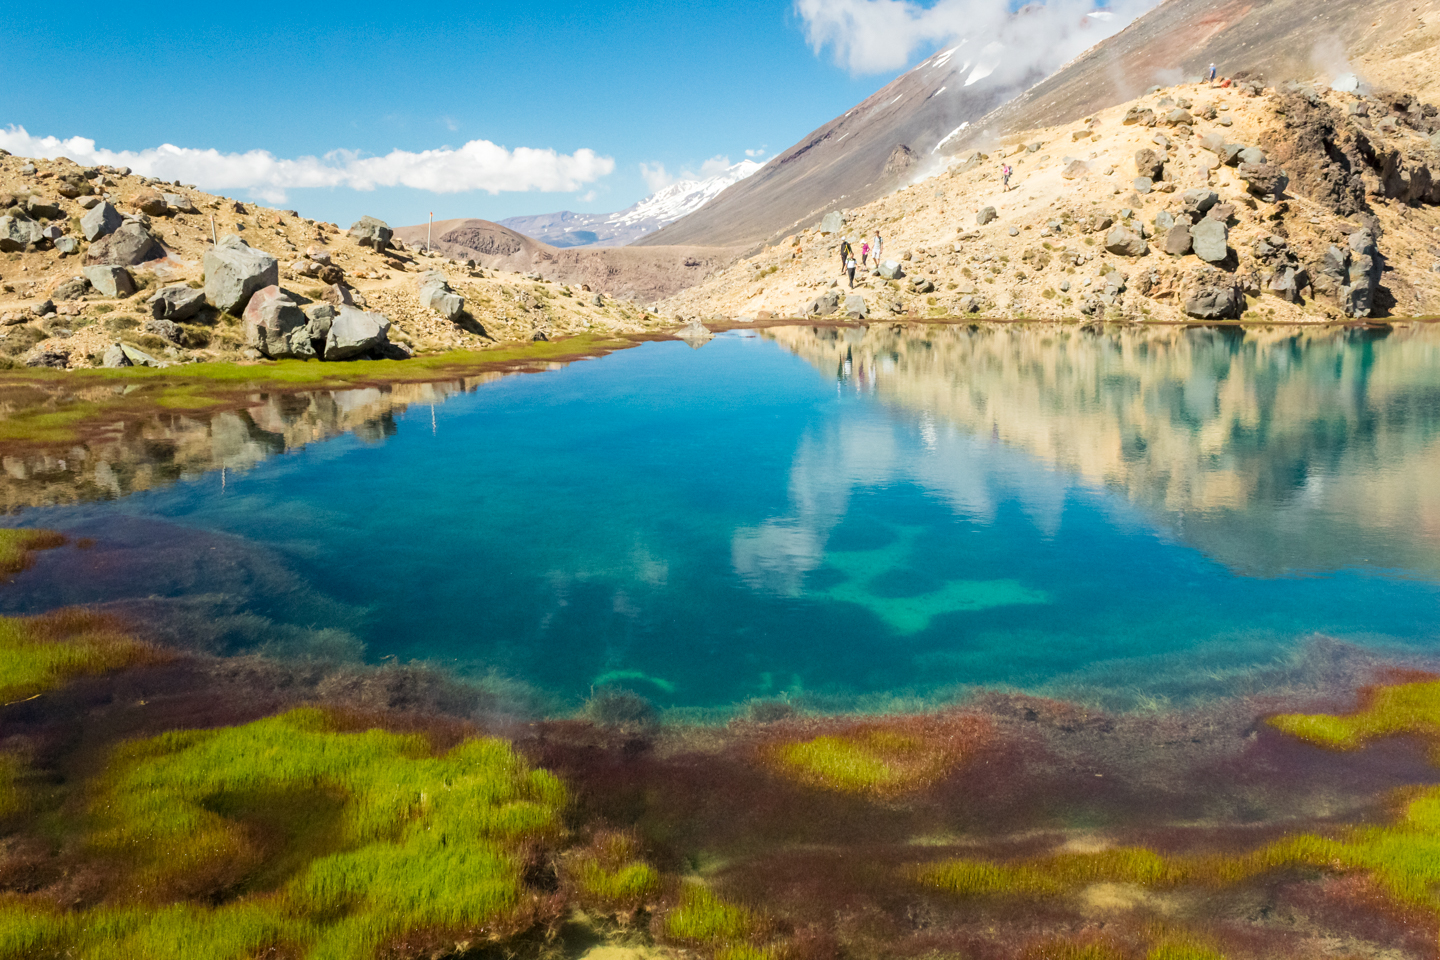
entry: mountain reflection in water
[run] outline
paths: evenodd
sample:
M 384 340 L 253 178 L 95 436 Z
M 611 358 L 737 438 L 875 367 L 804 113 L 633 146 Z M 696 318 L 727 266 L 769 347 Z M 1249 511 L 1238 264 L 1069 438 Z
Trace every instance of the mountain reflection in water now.
M 1258 576 L 1359 566 L 1437 574 L 1440 566 L 1440 329 L 1419 323 L 1398 331 L 1168 328 L 1097 332 L 1059 327 L 878 324 L 865 328 L 782 327 L 763 333 L 838 380 L 844 389 L 872 392 L 884 402 L 919 414 L 930 448 L 939 423 L 1025 452 L 1086 484 L 1121 493 L 1175 536 L 1239 571 Z M 983 492 L 958 476 L 959 462 L 936 478 L 972 511 L 988 510 Z

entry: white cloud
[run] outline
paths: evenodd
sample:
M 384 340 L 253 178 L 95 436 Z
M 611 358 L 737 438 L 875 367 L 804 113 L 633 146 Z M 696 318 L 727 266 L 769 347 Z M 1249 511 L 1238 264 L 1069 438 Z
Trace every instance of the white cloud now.
M 692 173 L 686 171 L 686 179 L 707 179 L 725 173 L 732 165 L 730 157 L 717 155 L 705 161 L 701 166 L 698 178 Z
M 753 159 L 757 159 L 766 155 L 767 150 L 763 147 L 759 148 L 744 150 L 746 157 Z
M 598 191 L 592 189 L 579 197 L 578 201 L 582 203 L 589 203 L 595 201 L 598 196 Z
M 642 177 L 645 181 L 650 192 L 656 193 L 677 182 L 678 178 L 668 173 L 663 164 L 658 162 L 653 165 L 642 162 L 639 166 Z
M 836 62 L 856 75 L 901 69 L 909 64 L 917 51 L 968 39 L 982 39 L 1003 44 L 1007 51 L 999 72 L 1008 80 L 1017 79 L 1031 69 L 1053 70 L 1092 45 L 1124 28 L 1133 18 L 1153 6 L 1158 0 L 1117 0 L 1098 11 L 1092 0 L 1049 0 L 1012 10 L 1009 0 L 936 0 L 928 5 L 910 0 L 796 0 L 795 9 L 805 24 L 807 40 L 817 54 L 829 47 Z
M 613 172 L 614 160 L 584 148 L 566 156 L 551 149 L 518 148 L 511 150 L 480 139 L 460 146 L 415 152 L 396 150 L 384 156 L 364 157 L 353 151 L 336 150 L 322 157 L 279 158 L 263 150 L 229 153 L 165 145 L 139 151 L 114 151 L 98 148 L 93 140 L 78 138 L 33 137 L 22 127 L 0 128 L 0 146 L 18 155 L 51 158 L 65 156 L 83 165 L 127 166 L 146 176 L 192 183 L 209 190 L 245 189 L 268 202 L 283 202 L 287 190 L 296 188 L 341 187 L 367 191 L 380 187 L 403 186 L 436 193 L 489 192 L 573 192 Z

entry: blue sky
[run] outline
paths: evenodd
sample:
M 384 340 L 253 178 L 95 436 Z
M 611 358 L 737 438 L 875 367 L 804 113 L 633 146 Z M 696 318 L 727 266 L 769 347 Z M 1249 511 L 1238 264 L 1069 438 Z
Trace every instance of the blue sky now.
M 165 144 L 232 155 L 264 150 L 280 160 L 325 155 L 340 149 L 378 158 L 397 150 L 417 153 L 482 140 L 508 148 L 552 149 L 558 155 L 544 184 L 576 187 L 556 192 L 442 193 L 402 186 L 287 187 L 281 205 L 345 225 L 367 212 L 397 225 L 451 217 L 500 218 L 563 209 L 601 212 L 622 209 L 651 192 L 639 164 L 662 164 L 673 176 L 720 155 L 739 162 L 749 149 L 774 153 L 869 95 L 901 71 L 893 63 L 857 74 L 807 45 L 807 19 L 787 0 L 683 3 L 588 2 L 460 3 L 438 0 L 416 3 L 177 3 L 170 0 L 119 7 L 82 3 L 8 3 L 0 42 L 0 128 L 21 127 L 32 137 L 89 138 L 102 150 L 143 151 Z M 912 64 L 935 46 L 923 42 L 904 61 Z M 231 187 L 219 191 L 243 197 L 251 190 Z

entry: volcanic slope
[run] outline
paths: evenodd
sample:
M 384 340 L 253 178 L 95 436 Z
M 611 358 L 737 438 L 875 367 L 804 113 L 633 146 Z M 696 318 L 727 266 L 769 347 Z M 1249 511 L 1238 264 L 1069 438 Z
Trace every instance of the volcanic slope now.
M 957 52 L 947 50 L 923 62 L 851 111 L 812 132 L 749 179 L 729 189 L 700 210 L 639 241 L 643 244 L 724 244 L 753 250 L 812 225 L 827 209 L 858 207 L 934 172 L 938 162 L 976 148 L 987 149 L 1009 134 L 1072 122 L 1138 96 L 1152 85 L 1201 76 L 1213 61 L 1223 76 L 1253 71 L 1273 80 L 1324 72 L 1327 80 L 1355 68 L 1378 86 L 1403 87 L 1426 99 L 1437 99 L 1431 85 L 1440 84 L 1440 75 L 1425 70 L 1426 54 L 1440 39 L 1436 0 L 1415 3 L 1398 0 L 1167 0 L 1120 32 L 1099 43 L 1049 76 L 1022 80 L 1034 85 L 1017 97 L 1020 85 L 998 83 L 998 75 L 967 84 L 975 69 Z
M 879 232 L 885 241 L 881 267 L 859 270 L 855 291 L 840 280 L 839 236 L 813 227 L 736 264 L 662 305 L 681 318 L 841 315 L 896 319 L 967 316 L 1043 320 L 1171 321 L 1240 319 L 1255 322 L 1440 315 L 1440 111 L 1407 93 L 1359 96 L 1312 84 L 1285 83 L 1277 90 L 1252 82 L 1229 86 L 1182 84 L 1097 113 L 1084 123 L 1028 131 L 989 155 L 975 152 L 945 173 L 849 211 L 843 234 L 858 244 Z M 1008 191 L 997 173 L 1002 160 L 1015 168 Z
M 582 284 L 609 296 L 648 302 L 664 298 L 699 282 L 734 259 L 739 249 L 694 246 L 601 248 L 556 248 L 489 221 L 477 219 L 457 219 L 396 229 L 395 234 L 408 245 L 424 247 L 429 235 L 434 252 L 463 261 L 473 260 L 484 269 L 538 274 L 563 284 Z

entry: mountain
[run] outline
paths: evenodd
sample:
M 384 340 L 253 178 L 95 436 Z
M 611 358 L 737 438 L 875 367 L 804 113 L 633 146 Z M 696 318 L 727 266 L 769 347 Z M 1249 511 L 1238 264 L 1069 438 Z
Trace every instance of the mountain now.
M 747 160 L 731 166 L 715 176 L 700 180 L 680 180 L 623 211 L 607 214 L 580 214 L 567 211 L 551 214 L 515 217 L 500 221 L 500 225 L 558 248 L 590 246 L 613 247 L 630 244 L 703 207 L 727 188 L 749 177 L 761 168 L 762 164 Z
M 478 219 L 456 219 L 394 229 L 394 234 L 408 245 L 424 246 L 428 229 L 433 228 L 433 248 L 436 253 L 462 260 L 474 260 L 485 269 L 539 274 L 547 279 L 566 284 L 585 285 L 608 296 L 648 303 L 667 297 L 701 281 L 733 260 L 738 250 L 698 246 L 643 248 L 560 248 L 538 241 L 497 223 Z
M 717 244 L 754 250 L 815 224 L 828 210 L 858 207 L 943 168 L 948 158 L 967 149 L 986 148 L 1016 132 L 1077 121 L 1102 108 L 1129 100 L 1152 85 L 1200 75 L 1213 61 L 1223 76 L 1251 70 L 1275 79 L 1324 73 L 1330 78 L 1352 69 L 1428 98 L 1439 83 L 1427 57 L 1435 42 L 1433 2 L 1421 9 L 1403 0 L 1167 0 L 1121 29 L 1103 10 L 1087 15 L 1065 41 L 1076 55 L 1062 65 L 1035 55 L 1024 43 L 1027 23 L 1035 24 L 1033 47 L 1044 43 L 1046 21 L 1035 3 L 1021 7 L 1005 30 L 1005 43 L 963 44 L 934 55 L 844 115 L 825 124 L 770 161 L 764 169 L 697 211 L 640 240 L 638 245 Z M 1077 47 L 1093 36 L 1083 53 Z

